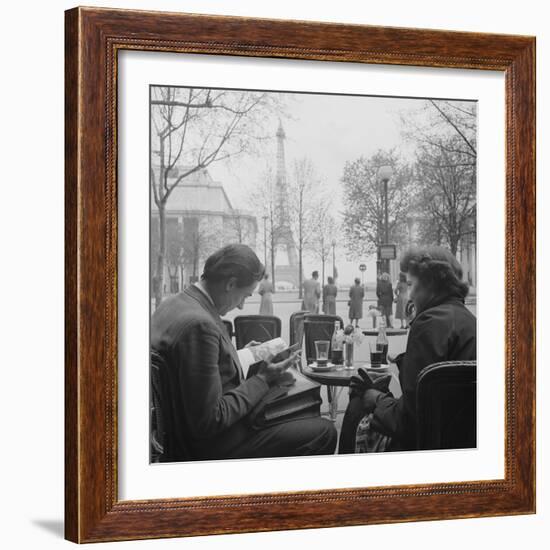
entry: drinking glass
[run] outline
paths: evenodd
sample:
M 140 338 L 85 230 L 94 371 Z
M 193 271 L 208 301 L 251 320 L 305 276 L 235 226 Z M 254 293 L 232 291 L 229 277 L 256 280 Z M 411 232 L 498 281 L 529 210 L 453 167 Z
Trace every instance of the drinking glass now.
M 326 340 L 321 340 L 319 341 L 315 341 L 316 356 L 317 364 L 322 366 L 328 364 L 328 357 L 329 353 L 330 341 Z
M 370 351 L 370 364 L 371 368 L 380 368 L 382 363 L 383 355 L 383 351 L 378 349 L 376 343 L 369 343 Z

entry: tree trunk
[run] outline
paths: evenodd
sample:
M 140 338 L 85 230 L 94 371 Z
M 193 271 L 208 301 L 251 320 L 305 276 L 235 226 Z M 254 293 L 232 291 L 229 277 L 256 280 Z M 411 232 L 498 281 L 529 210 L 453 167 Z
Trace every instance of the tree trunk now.
M 273 221 L 271 218 L 271 234 L 270 238 L 271 242 L 271 269 L 273 293 L 277 292 L 276 291 L 275 268 L 275 246 L 273 230 Z
M 322 261 L 322 274 L 321 289 L 323 288 L 325 279 L 325 258 L 323 258 Z
M 450 249 L 452 254 L 456 257 L 457 252 L 458 248 L 458 243 L 459 239 L 456 236 L 452 236 L 454 237 L 451 237 L 449 245 L 450 245 Z
M 155 297 L 155 309 L 159 306 L 162 300 L 164 284 L 164 271 L 166 251 L 166 217 L 165 204 L 161 202 L 158 206 L 159 220 L 159 252 L 157 257 Z
M 303 297 L 303 287 L 302 289 L 303 283 L 303 247 L 300 243 L 299 250 L 299 293 L 298 298 L 301 300 Z

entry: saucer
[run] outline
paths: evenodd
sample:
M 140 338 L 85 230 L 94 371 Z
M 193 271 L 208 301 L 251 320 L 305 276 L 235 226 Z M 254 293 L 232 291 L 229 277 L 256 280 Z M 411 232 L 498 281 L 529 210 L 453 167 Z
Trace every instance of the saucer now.
M 337 366 L 330 362 L 325 365 L 319 365 L 315 362 L 307 366 L 313 371 L 316 372 L 320 372 L 329 371 L 336 367 Z

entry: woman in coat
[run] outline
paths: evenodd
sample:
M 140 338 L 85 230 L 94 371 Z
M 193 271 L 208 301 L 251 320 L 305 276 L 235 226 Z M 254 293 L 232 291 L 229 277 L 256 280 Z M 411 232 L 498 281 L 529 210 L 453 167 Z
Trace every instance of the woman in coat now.
M 393 294 L 393 289 L 390 281 L 390 277 L 388 273 L 383 273 L 378 280 L 376 292 L 378 299 L 379 308 L 382 314 L 386 319 L 386 327 L 392 328 L 393 302 L 394 297 Z
M 399 281 L 396 287 L 395 291 L 396 299 L 396 303 L 395 318 L 399 320 L 401 324 L 401 328 L 408 328 L 408 324 L 406 310 L 407 304 L 409 299 L 408 296 L 408 286 L 405 272 L 404 274 L 402 271 L 399 275 Z
M 476 317 L 465 307 L 465 298 L 468 292 L 468 285 L 462 281 L 462 268 L 454 256 L 448 251 L 439 247 L 409 252 L 401 259 L 401 271 L 407 274 L 407 279 L 410 284 L 410 298 L 415 305 L 416 315 L 411 323 L 406 352 L 401 355 L 398 362 L 402 396 L 396 399 L 391 393 L 373 388 L 357 377 L 352 378 L 350 402 L 343 422 L 339 453 L 354 452 L 357 425 L 362 418 L 371 413 L 371 420 L 367 430 L 372 436 L 371 441 L 380 441 L 376 434 L 386 437 L 386 442 L 376 450 L 414 450 L 416 446 L 416 400 L 417 378 L 420 371 L 431 364 L 446 361 L 476 360 Z
M 350 324 L 354 324 L 355 320 L 355 326 L 358 327 L 358 322 L 363 316 L 363 310 L 364 288 L 360 283 L 360 281 L 357 277 L 354 282 L 354 285 L 350 287 L 349 294 L 349 314 Z
M 273 286 L 269 279 L 269 275 L 266 273 L 264 277 L 259 286 L 258 291 L 261 297 L 260 309 L 259 314 L 273 316 L 273 305 L 272 300 Z
M 328 283 L 324 286 L 323 291 L 323 313 L 330 315 L 336 315 L 336 298 L 338 291 L 337 286 L 335 285 L 333 277 L 328 276 Z

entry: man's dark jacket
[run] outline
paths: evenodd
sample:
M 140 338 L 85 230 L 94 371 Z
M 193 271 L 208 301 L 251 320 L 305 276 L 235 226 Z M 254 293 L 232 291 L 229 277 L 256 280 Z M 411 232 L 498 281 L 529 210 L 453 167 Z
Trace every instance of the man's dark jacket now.
M 476 318 L 466 307 L 462 300 L 455 298 L 446 298 L 433 303 L 417 316 L 411 325 L 406 351 L 402 359 L 399 376 L 403 395 L 396 400 L 390 393 L 378 401 L 374 414 L 375 425 L 378 430 L 393 437 L 392 450 L 410 450 L 416 448 L 416 399 L 417 377 L 421 370 L 431 364 L 444 361 L 459 360 L 476 360 Z
M 250 435 L 250 429 L 245 417 L 268 391 L 269 387 L 261 377 L 255 375 L 245 381 L 237 354 L 220 317 L 209 298 L 193 285 L 180 294 L 168 298 L 162 302 L 153 315 L 151 325 L 151 345 L 164 359 L 161 380 L 163 396 L 163 415 L 167 431 L 164 461 L 217 458 L 236 446 Z

